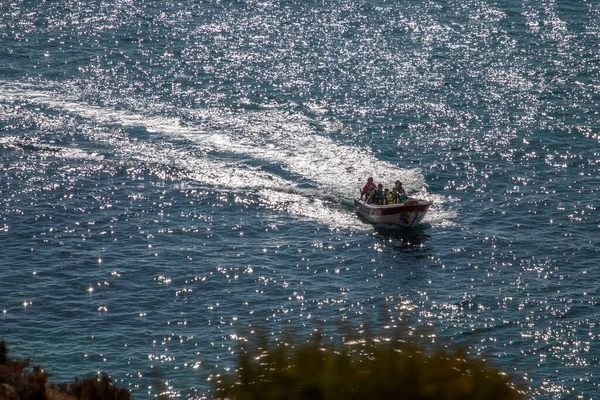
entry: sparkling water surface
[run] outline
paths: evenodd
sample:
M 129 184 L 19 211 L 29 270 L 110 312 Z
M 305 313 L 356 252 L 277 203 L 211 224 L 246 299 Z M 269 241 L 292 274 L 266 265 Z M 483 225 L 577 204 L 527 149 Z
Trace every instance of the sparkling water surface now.
M 305 338 L 317 326 L 335 339 L 341 323 L 359 333 L 367 322 L 384 337 L 390 326 L 407 323 L 411 330 L 433 326 L 432 343 L 465 344 L 526 384 L 529 399 L 595 398 L 600 392 L 599 264 L 600 64 L 600 5 L 587 1 L 290 1 L 65 1 L 57 2 L 2 2 L 0 8 L 0 335 L 16 356 L 27 357 L 49 370 L 55 383 L 106 372 L 138 400 L 166 392 L 186 399 L 210 396 L 212 379 L 234 367 L 239 342 L 263 331 L 280 341 L 290 330 Z M 411 195 L 434 202 L 422 225 L 408 231 L 367 225 L 356 216 L 351 202 L 370 175 L 387 187 L 400 178 Z

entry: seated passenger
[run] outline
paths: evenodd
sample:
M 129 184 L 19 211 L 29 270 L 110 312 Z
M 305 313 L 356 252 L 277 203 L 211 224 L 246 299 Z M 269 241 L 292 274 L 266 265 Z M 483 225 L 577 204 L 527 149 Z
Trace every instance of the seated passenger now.
M 386 188 L 384 191 L 384 200 L 383 204 L 387 205 L 391 205 L 395 204 L 395 197 L 392 191 L 390 191 Z
M 398 191 L 396 187 L 393 187 L 392 190 L 392 194 L 394 198 L 394 204 L 399 204 L 399 195 Z
M 367 203 L 378 204 L 382 204 L 383 196 L 383 185 L 378 183 L 377 188 L 377 189 L 372 192 L 368 200 L 367 199 Z
M 404 188 L 402 186 L 402 182 L 398 180 L 396 180 L 395 183 L 395 187 L 400 195 L 402 195 L 406 196 L 406 194 Z
M 393 189 L 397 204 L 401 204 L 407 201 L 408 199 L 405 192 L 404 187 L 403 189 L 402 184 L 400 181 L 396 181 L 394 189 Z

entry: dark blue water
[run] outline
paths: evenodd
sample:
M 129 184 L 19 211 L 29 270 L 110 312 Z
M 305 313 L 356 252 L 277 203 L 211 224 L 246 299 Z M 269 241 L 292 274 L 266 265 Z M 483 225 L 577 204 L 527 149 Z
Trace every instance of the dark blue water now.
M 264 329 L 276 340 L 291 330 L 305 335 L 318 326 L 334 337 L 341 321 L 357 333 L 365 321 L 384 336 L 388 326 L 408 323 L 411 329 L 434 327 L 432 342 L 464 343 L 528 385 L 528 397 L 537 399 L 594 398 L 600 391 L 600 273 L 598 200 L 600 183 L 600 6 L 595 2 L 548 0 L 516 1 L 216 1 L 189 2 L 147 1 L 65 1 L 57 2 L 2 2 L 0 10 L 0 335 L 17 356 L 28 356 L 51 371 L 53 381 L 67 381 L 105 371 L 140 399 L 167 392 L 189 399 L 209 394 L 211 379 L 233 367 L 239 342 Z M 369 175 L 388 186 L 400 178 L 411 195 L 435 202 L 422 225 L 410 231 L 377 229 L 359 220 L 350 203 Z

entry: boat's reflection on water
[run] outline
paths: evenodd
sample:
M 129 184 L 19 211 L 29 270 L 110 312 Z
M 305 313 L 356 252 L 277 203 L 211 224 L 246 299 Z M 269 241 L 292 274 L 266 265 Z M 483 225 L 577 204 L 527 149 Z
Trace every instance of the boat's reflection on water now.
M 410 228 L 398 227 L 387 225 L 374 225 L 373 237 L 386 242 L 386 246 L 399 250 L 403 252 L 418 253 L 428 252 L 430 248 L 427 243 L 431 237 L 427 231 L 428 225 L 423 225 L 415 226 Z

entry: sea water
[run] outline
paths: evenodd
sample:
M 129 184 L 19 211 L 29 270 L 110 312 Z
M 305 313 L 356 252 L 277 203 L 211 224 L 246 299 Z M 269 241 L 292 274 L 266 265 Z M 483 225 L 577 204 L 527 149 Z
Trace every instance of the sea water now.
M 105 373 L 140 399 L 163 393 L 190 399 L 210 395 L 215 377 L 233 370 L 240 342 L 264 332 L 276 342 L 292 331 L 303 341 L 316 328 L 335 340 L 341 324 L 358 334 L 367 322 L 380 338 L 399 325 L 412 332 L 428 328 L 431 345 L 464 345 L 525 384 L 529 399 L 595 398 L 600 392 L 600 276 L 598 203 L 600 182 L 600 5 L 593 1 L 526 0 L 354 1 L 249 0 L 245 1 L 64 1 L 5 1 L 0 4 L 0 335 L 16 357 L 27 357 L 50 372 L 53 383 Z M 423 223 L 410 231 L 371 226 L 358 218 L 351 204 L 369 175 L 389 188 L 399 178 L 410 195 L 434 202 Z

